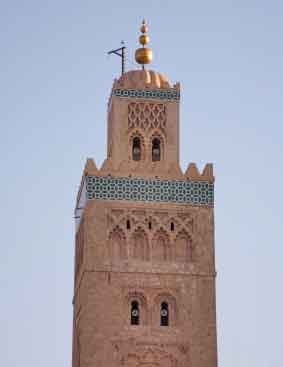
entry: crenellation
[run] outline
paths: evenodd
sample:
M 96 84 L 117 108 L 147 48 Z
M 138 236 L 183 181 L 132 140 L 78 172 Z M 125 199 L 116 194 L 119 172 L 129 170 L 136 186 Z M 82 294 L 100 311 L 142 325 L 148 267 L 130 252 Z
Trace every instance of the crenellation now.
M 206 164 L 202 173 L 200 173 L 195 163 L 190 163 L 185 173 L 183 173 L 179 165 L 172 164 L 167 172 L 161 171 L 163 172 L 158 171 L 158 166 L 155 164 L 150 165 L 146 164 L 143 165 L 131 162 L 123 161 L 120 165 L 117 170 L 114 170 L 110 160 L 105 160 L 100 169 L 96 167 L 94 160 L 89 158 L 86 163 L 86 165 L 77 197 L 77 203 L 79 201 L 83 186 L 86 178 L 94 176 L 99 177 L 111 178 L 112 177 L 121 178 L 122 173 L 124 177 L 135 178 L 157 178 L 161 180 L 172 180 L 188 182 L 195 182 L 204 181 L 211 184 L 214 183 L 213 166 L 211 163 Z

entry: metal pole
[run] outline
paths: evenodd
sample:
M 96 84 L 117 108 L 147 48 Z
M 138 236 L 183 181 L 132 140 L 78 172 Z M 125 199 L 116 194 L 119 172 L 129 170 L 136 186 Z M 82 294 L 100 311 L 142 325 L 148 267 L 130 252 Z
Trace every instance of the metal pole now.
M 122 76 L 124 74 L 125 70 L 125 47 L 122 47 Z

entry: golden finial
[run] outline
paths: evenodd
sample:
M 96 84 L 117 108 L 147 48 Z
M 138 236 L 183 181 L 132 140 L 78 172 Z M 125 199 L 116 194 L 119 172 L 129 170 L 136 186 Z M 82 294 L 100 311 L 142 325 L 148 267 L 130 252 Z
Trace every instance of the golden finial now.
M 144 65 L 147 64 L 151 63 L 153 57 L 152 50 L 149 48 L 145 47 L 149 42 L 149 36 L 147 35 L 148 29 L 148 27 L 145 21 L 146 20 L 143 20 L 142 25 L 140 29 L 141 33 L 142 33 L 139 38 L 139 41 L 142 46 L 142 48 L 137 49 L 135 53 L 135 58 L 137 62 L 137 63 L 141 64 L 143 69 L 144 69 Z

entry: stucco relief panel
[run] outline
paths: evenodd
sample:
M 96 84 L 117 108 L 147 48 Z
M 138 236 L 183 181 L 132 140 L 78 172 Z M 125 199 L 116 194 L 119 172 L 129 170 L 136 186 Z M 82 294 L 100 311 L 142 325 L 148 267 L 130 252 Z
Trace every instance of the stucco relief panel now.
M 139 103 L 132 102 L 128 104 L 128 126 L 129 130 L 139 128 L 145 131 L 156 129 L 160 129 L 164 131 L 166 127 L 166 107 L 164 104 L 160 103 L 141 102 Z
M 195 249 L 194 238 L 195 234 L 194 213 L 189 212 L 167 211 L 159 211 L 133 208 L 129 210 L 117 209 L 113 209 L 108 212 L 108 232 L 109 252 L 111 257 L 116 257 L 123 260 L 129 258 L 135 260 L 158 262 L 175 262 L 188 263 L 196 260 L 194 255 Z

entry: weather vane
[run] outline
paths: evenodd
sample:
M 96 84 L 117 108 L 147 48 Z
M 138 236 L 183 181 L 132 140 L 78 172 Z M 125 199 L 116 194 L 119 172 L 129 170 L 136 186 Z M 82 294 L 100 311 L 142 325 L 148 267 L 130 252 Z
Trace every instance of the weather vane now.
M 119 49 L 112 50 L 108 52 L 108 55 L 113 54 L 117 55 L 117 56 L 121 57 L 121 74 L 124 74 L 125 70 L 125 59 L 126 55 L 125 53 L 126 47 L 124 45 L 124 41 L 121 41 L 122 47 L 118 48 Z

